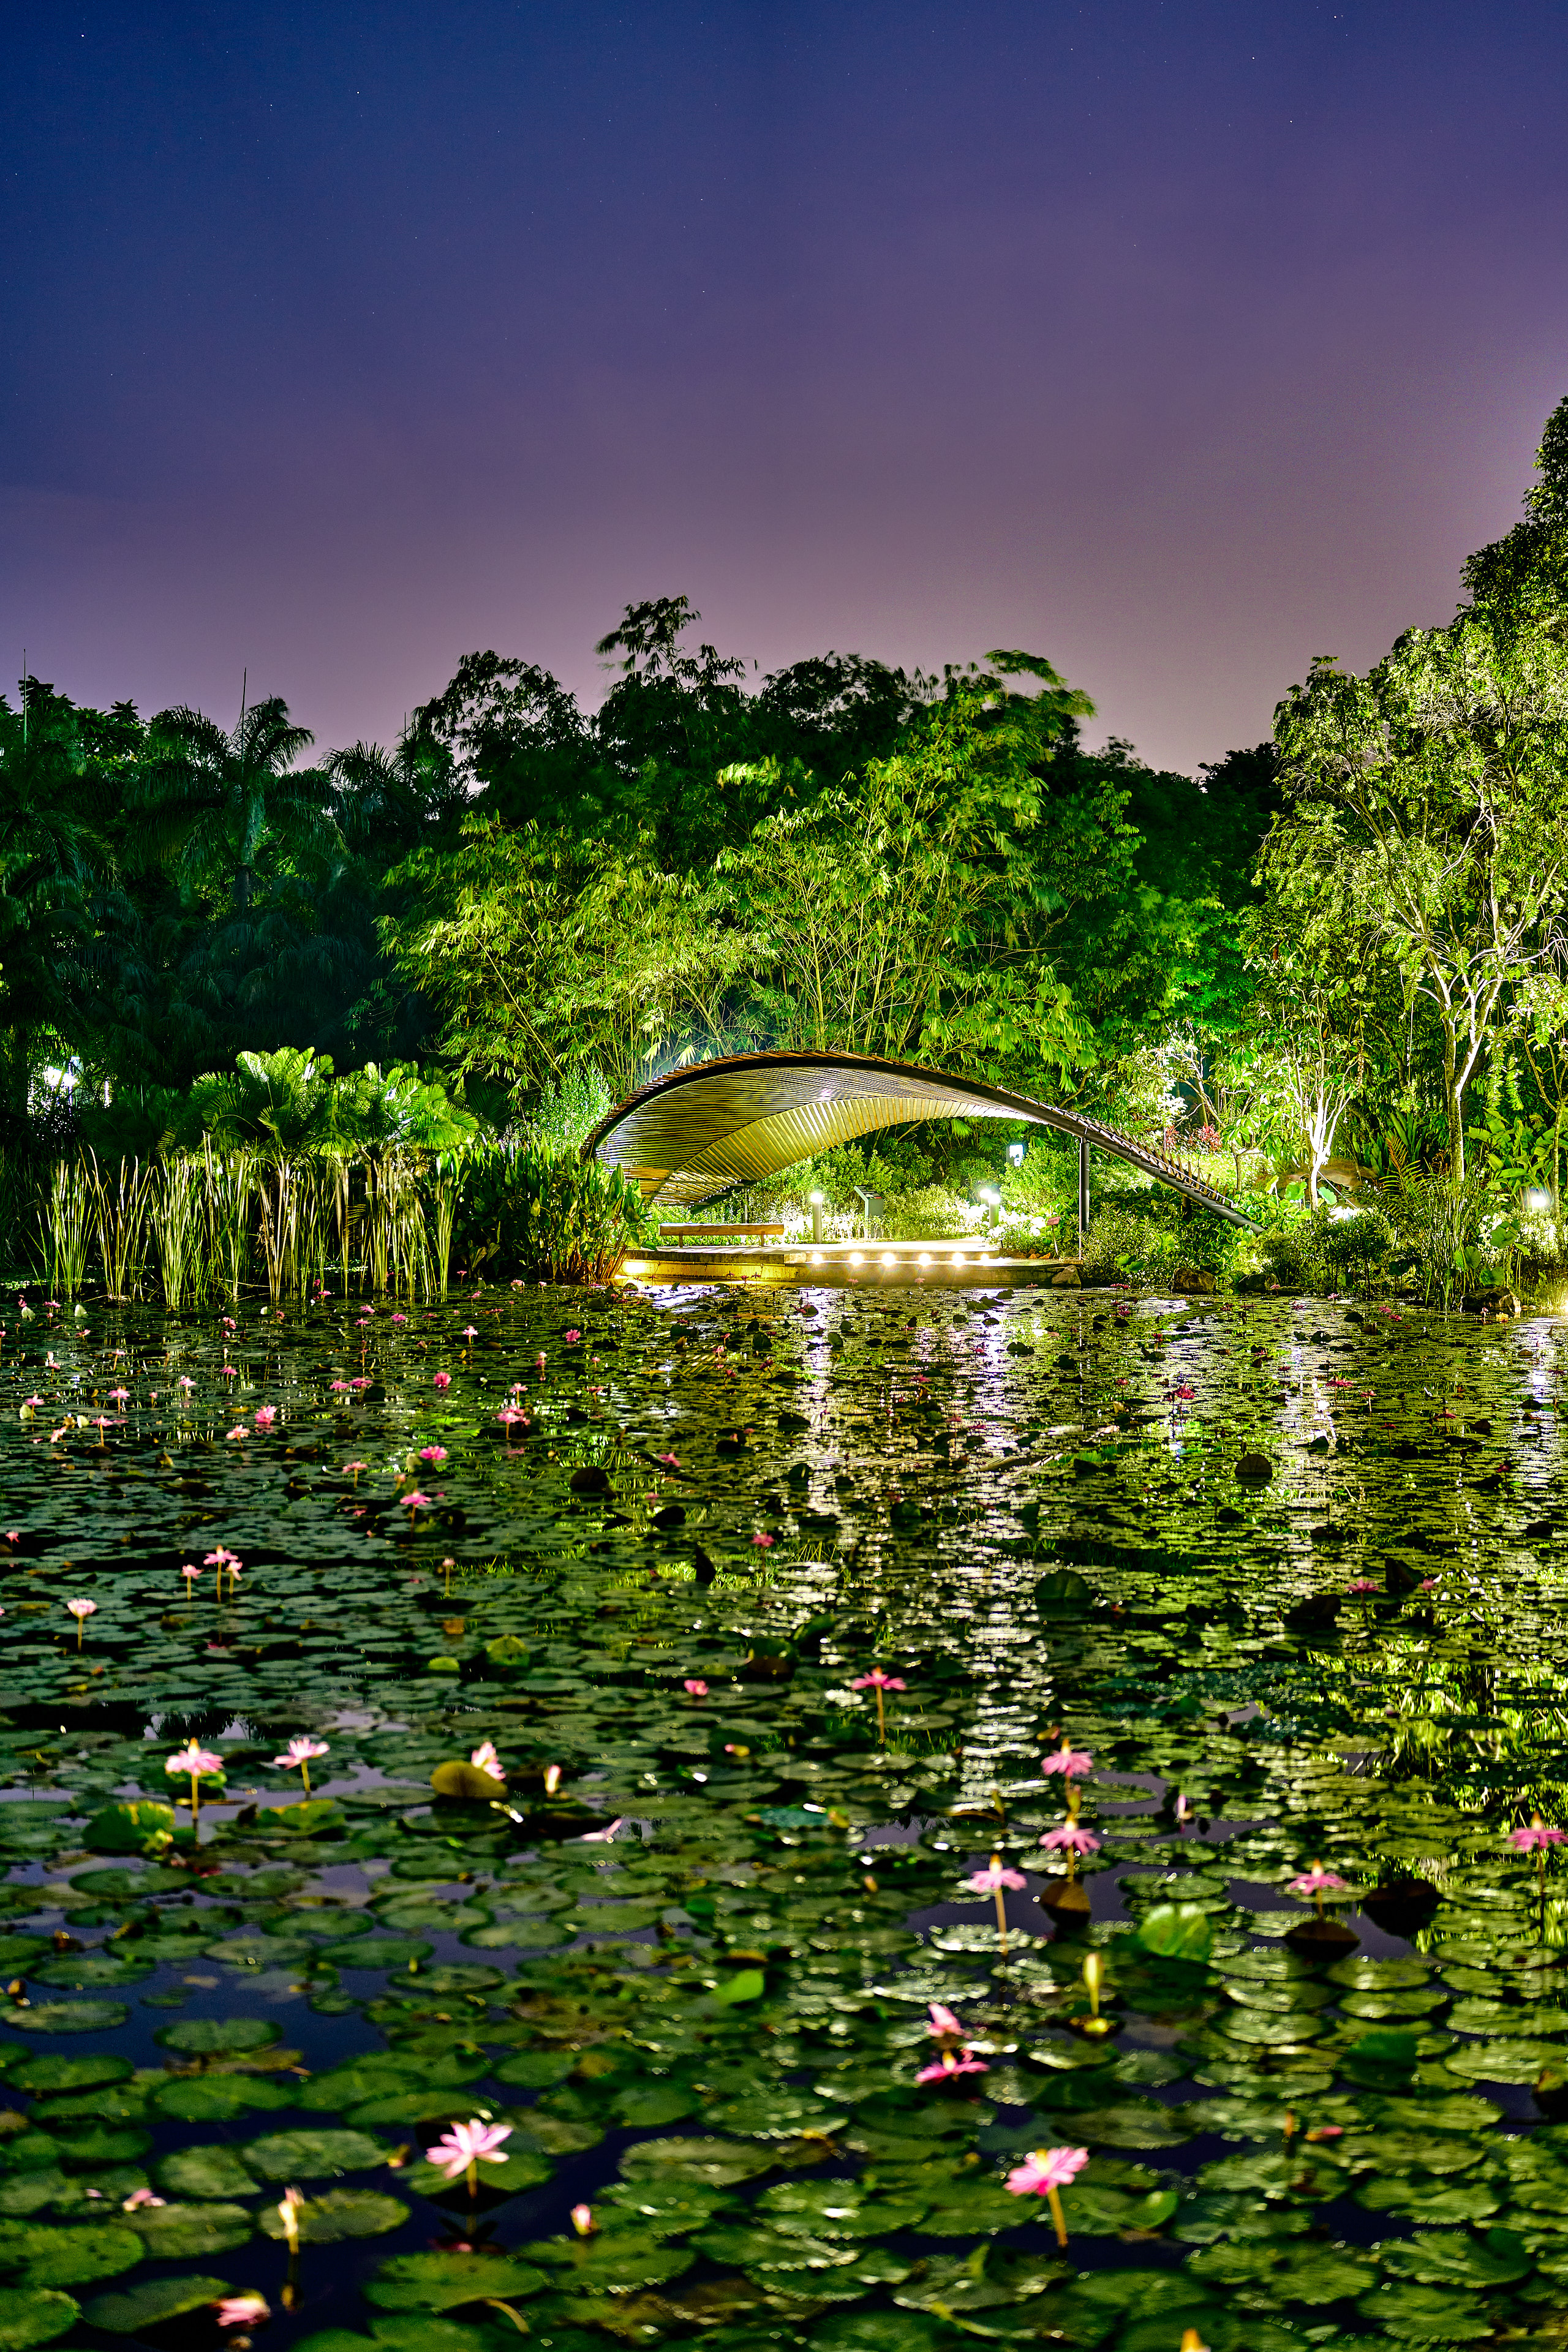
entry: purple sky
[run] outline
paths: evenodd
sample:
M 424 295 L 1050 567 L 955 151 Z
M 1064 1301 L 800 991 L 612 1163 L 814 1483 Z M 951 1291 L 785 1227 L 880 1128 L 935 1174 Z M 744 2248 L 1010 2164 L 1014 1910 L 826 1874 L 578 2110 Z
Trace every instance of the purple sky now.
M 931 666 L 1002 643 L 1046 652 L 1149 759 L 1186 768 L 1267 733 L 1274 701 L 1319 651 L 1366 665 L 1402 626 L 1451 613 L 1462 556 L 1515 519 L 1542 421 L 1568 384 L 1568 11 L 1556 0 L 1351 7 L 1141 0 L 1107 5 L 602 5 L 121 4 L 35 9 L 8 21 L 0 167 L 0 677 L 29 666 L 81 700 L 194 701 L 231 723 L 240 690 L 282 693 L 323 745 L 393 733 L 467 650 L 489 645 L 546 662 L 592 700 L 603 684 L 591 648 L 629 599 L 686 592 L 719 645 L 773 666 L 829 646 Z

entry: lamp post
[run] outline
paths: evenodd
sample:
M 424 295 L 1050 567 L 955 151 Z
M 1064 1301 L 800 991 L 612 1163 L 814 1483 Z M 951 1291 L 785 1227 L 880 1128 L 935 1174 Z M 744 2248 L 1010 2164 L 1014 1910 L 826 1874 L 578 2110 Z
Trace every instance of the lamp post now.
M 825 1197 L 821 1191 L 813 1191 L 807 1195 L 812 1217 L 812 1238 L 814 1245 L 820 1245 L 823 1239 L 823 1212 Z
M 976 1187 L 977 1197 L 984 1205 L 985 1213 L 985 1223 L 992 1227 L 995 1227 L 1000 1202 L 1000 1194 L 996 1188 L 987 1185 Z

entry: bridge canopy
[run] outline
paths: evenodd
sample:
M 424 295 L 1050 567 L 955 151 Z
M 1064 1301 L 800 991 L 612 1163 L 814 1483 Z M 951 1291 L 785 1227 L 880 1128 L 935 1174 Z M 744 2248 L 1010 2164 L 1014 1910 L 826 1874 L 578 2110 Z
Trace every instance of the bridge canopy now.
M 678 1070 L 639 1090 L 601 1121 L 582 1147 L 583 1156 L 619 1169 L 638 1185 L 645 1202 L 673 1212 L 702 1206 L 738 1185 L 765 1181 L 805 1158 L 890 1126 L 934 1118 L 1000 1118 L 1045 1126 L 1110 1152 L 1237 1224 L 1252 1222 L 1226 1198 L 1176 1161 L 1097 1121 L 975 1080 L 955 1078 L 920 1066 L 847 1054 L 774 1052 L 720 1058 Z

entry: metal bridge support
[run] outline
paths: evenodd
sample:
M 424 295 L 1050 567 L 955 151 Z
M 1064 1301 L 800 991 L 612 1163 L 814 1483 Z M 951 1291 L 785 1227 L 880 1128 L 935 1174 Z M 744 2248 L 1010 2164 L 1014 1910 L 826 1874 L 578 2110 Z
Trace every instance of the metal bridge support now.
M 1080 1264 L 1084 1258 L 1089 1218 L 1089 1144 L 1087 1137 L 1080 1136 L 1079 1141 L 1079 1255 Z

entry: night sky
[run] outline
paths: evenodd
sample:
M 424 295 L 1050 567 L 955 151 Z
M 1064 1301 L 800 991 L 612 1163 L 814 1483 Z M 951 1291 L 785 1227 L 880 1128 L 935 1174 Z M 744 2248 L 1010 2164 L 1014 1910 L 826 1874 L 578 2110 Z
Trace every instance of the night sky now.
M 717 643 L 773 667 L 830 646 L 929 667 L 1004 644 L 1046 652 L 1149 759 L 1187 769 L 1267 733 L 1274 702 L 1320 651 L 1366 666 L 1404 625 L 1448 617 L 1464 554 L 1514 520 L 1545 414 L 1568 387 L 1568 15 L 1561 0 L 1332 8 L 1196 0 L 1008 5 L 115 5 L 7 16 L 0 156 L 0 677 L 29 667 L 82 701 L 195 702 L 232 724 L 241 690 L 281 693 L 323 746 L 395 731 L 471 647 L 541 659 L 593 700 L 605 682 L 591 648 L 628 600 L 686 592 Z

